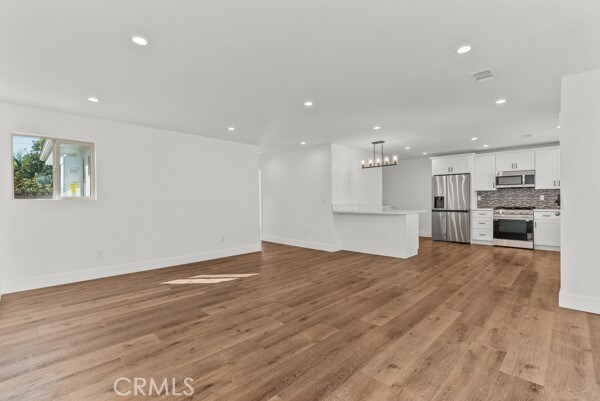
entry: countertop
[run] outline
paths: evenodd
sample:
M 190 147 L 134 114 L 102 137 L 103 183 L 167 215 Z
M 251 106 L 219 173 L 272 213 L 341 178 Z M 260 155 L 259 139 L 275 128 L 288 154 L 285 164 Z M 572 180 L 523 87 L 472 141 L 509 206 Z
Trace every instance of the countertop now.
M 560 208 L 554 209 L 542 209 L 536 208 L 532 210 L 535 212 L 560 212 L 561 210 Z M 470 210 L 474 211 L 490 211 L 495 210 L 492 208 L 475 208 Z
M 345 214 L 355 214 L 378 215 L 405 215 L 412 214 L 425 213 L 427 210 L 393 210 L 385 211 L 369 210 L 343 211 L 337 210 L 332 213 Z

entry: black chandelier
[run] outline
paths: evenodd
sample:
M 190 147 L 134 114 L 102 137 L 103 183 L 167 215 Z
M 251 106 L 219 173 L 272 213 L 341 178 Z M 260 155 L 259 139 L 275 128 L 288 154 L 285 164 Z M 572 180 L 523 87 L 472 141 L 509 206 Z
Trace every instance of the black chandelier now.
M 368 168 L 378 168 L 383 167 L 394 166 L 398 164 L 398 155 L 392 155 L 391 160 L 389 156 L 384 156 L 383 145 L 386 141 L 376 141 L 372 142 L 373 148 L 373 158 L 368 160 L 368 164 L 365 160 L 360 161 L 363 169 Z M 376 157 L 376 146 L 381 144 L 381 157 Z

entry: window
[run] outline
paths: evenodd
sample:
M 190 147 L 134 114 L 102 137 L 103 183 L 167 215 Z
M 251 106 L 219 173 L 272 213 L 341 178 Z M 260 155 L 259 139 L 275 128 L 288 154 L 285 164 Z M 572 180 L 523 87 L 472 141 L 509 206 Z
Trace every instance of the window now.
M 94 144 L 90 143 L 20 134 L 13 134 L 12 139 L 13 165 L 13 195 L 15 199 L 95 199 L 95 159 Z

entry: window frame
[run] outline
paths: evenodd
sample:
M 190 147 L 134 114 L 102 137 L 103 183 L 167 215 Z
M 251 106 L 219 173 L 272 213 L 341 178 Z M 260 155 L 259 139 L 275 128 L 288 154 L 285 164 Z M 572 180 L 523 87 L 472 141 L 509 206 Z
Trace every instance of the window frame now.
M 95 143 L 91 142 L 61 138 L 43 135 L 15 132 L 11 132 L 10 160 L 11 164 L 11 194 L 12 200 L 51 201 L 55 200 L 84 201 L 97 200 L 96 173 L 96 156 Z M 14 164 L 13 165 L 14 140 L 15 136 L 20 137 L 40 138 L 52 141 L 53 174 L 52 172 L 53 181 L 52 185 L 53 189 L 53 194 L 52 198 L 41 198 L 23 199 L 15 197 Z M 65 197 L 61 195 L 60 189 L 61 185 L 60 178 L 60 144 L 83 145 L 91 147 L 90 156 L 90 196 L 72 197 Z

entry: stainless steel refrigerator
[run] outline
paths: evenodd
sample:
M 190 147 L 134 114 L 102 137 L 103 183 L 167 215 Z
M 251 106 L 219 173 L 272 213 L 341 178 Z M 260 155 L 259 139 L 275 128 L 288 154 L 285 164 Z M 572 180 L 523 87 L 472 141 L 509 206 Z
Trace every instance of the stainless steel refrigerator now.
M 432 194 L 433 198 L 432 221 L 432 240 L 445 241 L 465 243 L 470 243 L 470 174 L 456 174 L 454 175 L 438 175 L 432 177 Z

